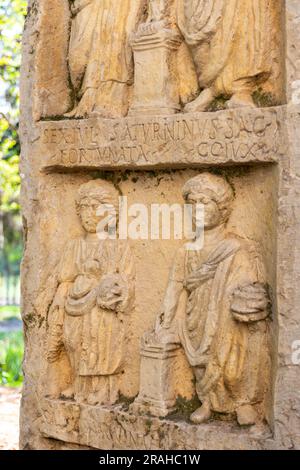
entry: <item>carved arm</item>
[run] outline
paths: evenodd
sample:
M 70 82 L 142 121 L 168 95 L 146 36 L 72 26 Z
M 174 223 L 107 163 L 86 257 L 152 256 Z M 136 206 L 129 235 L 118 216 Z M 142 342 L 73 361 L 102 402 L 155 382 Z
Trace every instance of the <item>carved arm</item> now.
M 237 321 L 250 323 L 266 319 L 270 315 L 271 309 L 271 303 L 267 285 L 258 282 L 239 287 L 233 291 L 231 302 L 231 311 L 233 316 Z
M 49 325 L 47 341 L 47 360 L 51 363 L 55 362 L 59 359 L 61 352 L 63 348 L 63 331 L 64 311 L 64 307 L 67 293 L 69 289 L 70 282 L 64 282 L 59 285 L 54 300 L 50 308 L 48 316 L 48 325 Z

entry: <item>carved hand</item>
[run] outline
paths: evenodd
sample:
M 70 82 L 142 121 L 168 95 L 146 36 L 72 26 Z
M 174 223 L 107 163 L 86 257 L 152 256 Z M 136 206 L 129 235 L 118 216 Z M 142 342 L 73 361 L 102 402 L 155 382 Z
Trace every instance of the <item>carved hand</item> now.
M 147 345 L 168 344 L 179 343 L 179 339 L 177 334 L 172 330 L 170 326 L 166 327 L 163 323 L 162 325 L 158 317 L 156 323 L 154 330 L 151 331 L 144 334 L 142 341 L 143 346 Z
M 99 306 L 108 310 L 116 311 L 116 312 L 121 310 L 122 304 L 126 301 L 128 290 L 126 285 L 123 279 L 117 274 L 111 274 L 103 278 L 99 286 L 97 302 Z
M 236 288 L 232 294 L 231 309 L 232 313 L 235 319 L 242 322 L 253 322 L 263 320 L 269 316 L 271 304 L 267 285 L 260 283 L 255 283 Z
M 140 24 L 138 30 L 138 34 L 142 36 L 145 35 L 151 35 L 157 33 L 162 30 L 168 27 L 168 23 L 165 19 L 160 21 L 152 22 L 148 22 Z
M 100 264 L 98 260 L 88 260 L 84 263 L 83 268 L 86 273 L 98 275 L 100 274 Z
M 162 330 L 168 329 L 171 327 L 171 323 L 168 321 L 166 321 L 165 314 L 163 310 L 161 310 L 158 314 L 156 318 L 155 330 L 156 332 L 160 332 Z
M 170 321 L 165 321 L 165 315 L 162 310 L 157 317 L 155 326 L 154 331 L 148 334 L 148 340 L 162 344 L 178 343 L 179 341 L 178 335 L 172 325 Z
M 185 282 L 185 286 L 190 292 L 196 289 L 200 284 L 201 279 L 202 281 L 202 273 L 200 278 L 200 274 L 196 271 L 193 271 L 190 275 L 186 277 Z
M 69 288 L 72 284 L 71 282 L 64 282 L 59 285 L 53 301 L 49 310 L 49 313 L 48 317 L 51 318 L 55 312 L 57 310 L 64 309 L 65 305 L 65 302 Z

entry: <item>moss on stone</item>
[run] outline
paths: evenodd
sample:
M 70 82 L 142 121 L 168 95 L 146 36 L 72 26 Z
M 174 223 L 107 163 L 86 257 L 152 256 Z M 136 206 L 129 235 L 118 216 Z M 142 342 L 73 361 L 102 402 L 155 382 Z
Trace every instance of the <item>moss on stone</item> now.
M 181 420 L 188 421 L 190 416 L 201 404 L 196 394 L 191 400 L 190 398 L 190 400 L 186 398 L 179 395 L 176 400 L 176 411 L 170 415 L 169 414 L 168 419 L 175 420 Z
M 129 407 L 134 401 L 136 397 L 137 396 L 132 397 L 128 397 L 119 392 L 118 400 L 117 403 L 121 405 L 124 410 L 124 411 L 128 411 Z
M 212 112 L 214 112 L 226 109 L 226 103 L 228 100 L 230 98 L 224 95 L 221 95 L 213 100 L 207 111 Z
M 264 91 L 262 88 L 258 88 L 253 94 L 252 96 L 256 106 L 261 108 L 264 107 L 270 107 L 275 106 L 279 104 L 276 99 L 274 95 L 272 93 Z

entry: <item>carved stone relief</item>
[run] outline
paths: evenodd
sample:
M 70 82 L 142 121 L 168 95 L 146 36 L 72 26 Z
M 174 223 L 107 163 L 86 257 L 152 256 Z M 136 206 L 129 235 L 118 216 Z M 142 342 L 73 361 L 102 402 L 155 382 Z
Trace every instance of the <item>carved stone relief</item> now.
M 275 0 L 210 1 L 200 0 L 125 0 L 121 2 L 117 0 L 63 0 L 57 8 L 43 1 L 41 21 L 42 31 L 38 51 L 40 64 L 37 73 L 35 112 L 37 119 L 59 116 L 67 118 L 80 118 L 96 116 L 107 118 L 119 118 L 128 115 L 149 115 L 172 114 L 182 111 L 190 113 L 209 110 L 215 99 L 222 97 L 228 108 L 263 106 L 280 102 L 282 98 L 282 74 L 279 69 L 282 41 L 276 31 L 280 21 L 281 5 Z M 53 61 L 59 65 L 59 76 L 53 74 Z M 255 91 L 264 96 L 264 89 L 268 96 L 263 99 L 255 98 Z M 48 16 L 57 11 L 58 17 Z M 57 98 L 64 98 L 61 102 L 55 102 Z M 45 57 L 46 47 L 50 53 Z M 50 22 L 58 20 L 60 25 Z
M 76 117 L 90 116 L 94 114 L 106 117 L 119 117 L 127 114 L 129 88 L 133 80 L 133 73 L 132 54 L 128 42 L 128 33 L 135 28 L 138 16 L 138 4 L 143 2 L 106 0 L 102 2 L 95 0 L 71 0 L 71 30 L 68 57 L 68 61 L 71 81 L 76 98 L 74 110 L 68 115 Z
M 95 119 L 60 121 L 46 121 L 39 123 L 38 136 L 42 150 L 41 165 L 45 170 L 78 168 L 102 169 L 121 168 L 189 168 L 201 165 L 220 164 L 228 165 L 237 164 L 274 163 L 281 159 L 285 149 L 282 139 L 284 127 L 284 115 L 279 107 L 264 110 L 245 108 L 237 110 L 226 110 L 215 113 L 198 113 L 191 115 L 159 116 L 155 117 L 132 117 L 119 120 L 109 120 Z
M 21 417 L 21 448 L 38 448 L 84 446 L 99 449 L 243 449 L 300 448 L 296 414 L 289 413 L 299 405 L 292 389 L 298 376 L 290 358 L 290 348 L 297 336 L 299 303 L 294 285 L 299 277 L 295 252 L 298 240 L 295 220 L 299 206 L 293 207 L 296 162 L 299 109 L 284 105 L 284 2 L 271 0 L 54 0 L 30 0 L 24 39 L 21 122 L 23 198 L 26 243 L 23 267 L 23 316 L 26 334 L 25 379 Z M 162 209 L 192 207 L 191 222 L 196 230 L 197 206 L 204 208 L 204 245 L 192 250 L 193 241 L 173 234 L 152 239 L 151 212 L 156 204 Z M 140 238 L 120 237 L 122 213 L 119 196 L 126 198 L 126 223 L 140 228 Z M 137 211 L 140 204 L 150 218 L 141 222 Z M 25 426 L 30 417 L 32 430 Z
M 280 8 L 276 0 L 218 0 L 213 2 L 202 0 L 184 0 L 178 2 L 178 24 L 185 41 L 189 47 L 197 72 L 199 85 L 202 90 L 198 98 L 185 106 L 185 112 L 205 111 L 216 97 L 222 96 L 226 98 L 228 107 L 255 106 L 253 99 L 253 94 L 256 89 L 270 78 L 276 58 L 273 28 L 275 27 L 276 9 Z
M 162 416 L 173 410 L 174 402 L 168 400 L 166 390 L 172 386 L 172 364 L 167 353 L 162 359 L 165 364 L 166 372 L 151 367 L 151 362 L 157 361 L 155 352 L 150 355 L 150 350 L 174 351 L 179 343 L 184 349 L 188 361 L 194 372 L 197 394 L 202 405 L 189 417 L 193 423 L 200 424 L 209 420 L 214 412 L 229 415 L 236 415 L 239 425 L 252 425 L 263 423 L 266 418 L 266 396 L 270 391 L 270 374 L 271 368 L 269 318 L 271 311 L 270 298 L 263 265 L 258 247 L 249 241 L 227 232 L 226 227 L 232 208 L 234 193 L 229 184 L 221 177 L 206 172 L 188 181 L 183 188 L 183 196 L 186 201 L 194 206 L 204 204 L 204 245 L 202 249 L 192 250 L 190 246 L 181 248 L 176 254 L 164 300 L 154 331 L 145 335 L 143 340 L 142 357 L 153 357 L 142 361 L 141 379 L 142 391 L 134 406 L 137 410 L 139 402 L 149 411 Z M 195 209 L 192 217 L 196 217 Z
M 129 35 L 135 28 L 142 13 L 143 0 L 132 1 L 105 0 L 100 2 L 96 0 L 61 0 L 59 5 L 51 5 L 48 1 L 43 2 L 41 19 L 43 27 L 39 50 L 41 63 L 38 76 L 36 118 L 40 118 L 59 115 L 64 107 L 63 115 L 70 118 L 96 115 L 104 117 L 119 117 L 127 115 L 130 90 L 133 80 L 133 68 L 132 53 L 129 43 Z M 52 75 L 53 57 L 60 56 L 60 72 L 63 82 L 57 82 Z M 65 91 L 70 97 L 62 106 L 58 102 L 56 113 L 54 100 L 62 91 L 62 87 L 70 89 Z M 63 30 L 53 37 L 53 30 L 56 26 L 48 19 L 50 13 L 54 13 L 52 19 L 64 24 Z M 49 57 L 44 56 L 46 43 L 50 53 Z M 44 103 L 40 109 L 40 102 Z
M 99 238 L 97 227 L 102 218 L 96 214 L 101 205 L 111 205 L 112 209 L 118 209 L 118 194 L 113 185 L 95 180 L 80 187 L 76 203 L 79 217 L 85 233 L 82 238 L 70 241 L 65 248 L 58 270 L 58 287 L 48 315 L 48 336 L 47 357 L 49 364 L 54 366 L 64 349 L 68 357 L 71 368 L 71 382 L 67 388 L 58 392 L 58 396 L 65 399 L 74 399 L 77 403 L 100 404 L 113 404 L 119 397 L 119 379 L 124 369 L 126 352 L 125 348 L 128 319 L 133 307 L 134 285 L 134 264 L 129 246 L 117 240 Z

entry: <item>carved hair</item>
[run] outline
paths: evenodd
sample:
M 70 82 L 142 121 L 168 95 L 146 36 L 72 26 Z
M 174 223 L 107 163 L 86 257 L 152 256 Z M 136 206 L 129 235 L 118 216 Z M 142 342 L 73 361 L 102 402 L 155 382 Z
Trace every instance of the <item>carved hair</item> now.
M 119 194 L 113 185 L 113 184 L 104 180 L 93 180 L 80 186 L 77 196 L 76 201 L 76 205 L 78 209 L 81 202 L 85 197 L 91 197 L 97 200 L 101 203 L 112 204 L 118 213 L 118 200 Z
M 223 222 L 228 220 L 232 210 L 232 205 L 234 198 L 234 194 L 233 190 L 227 181 L 223 177 L 219 176 L 209 173 L 203 173 L 187 181 L 183 188 L 183 196 L 186 201 L 189 198 L 190 194 L 204 194 L 210 197 L 218 206 L 222 214 Z

